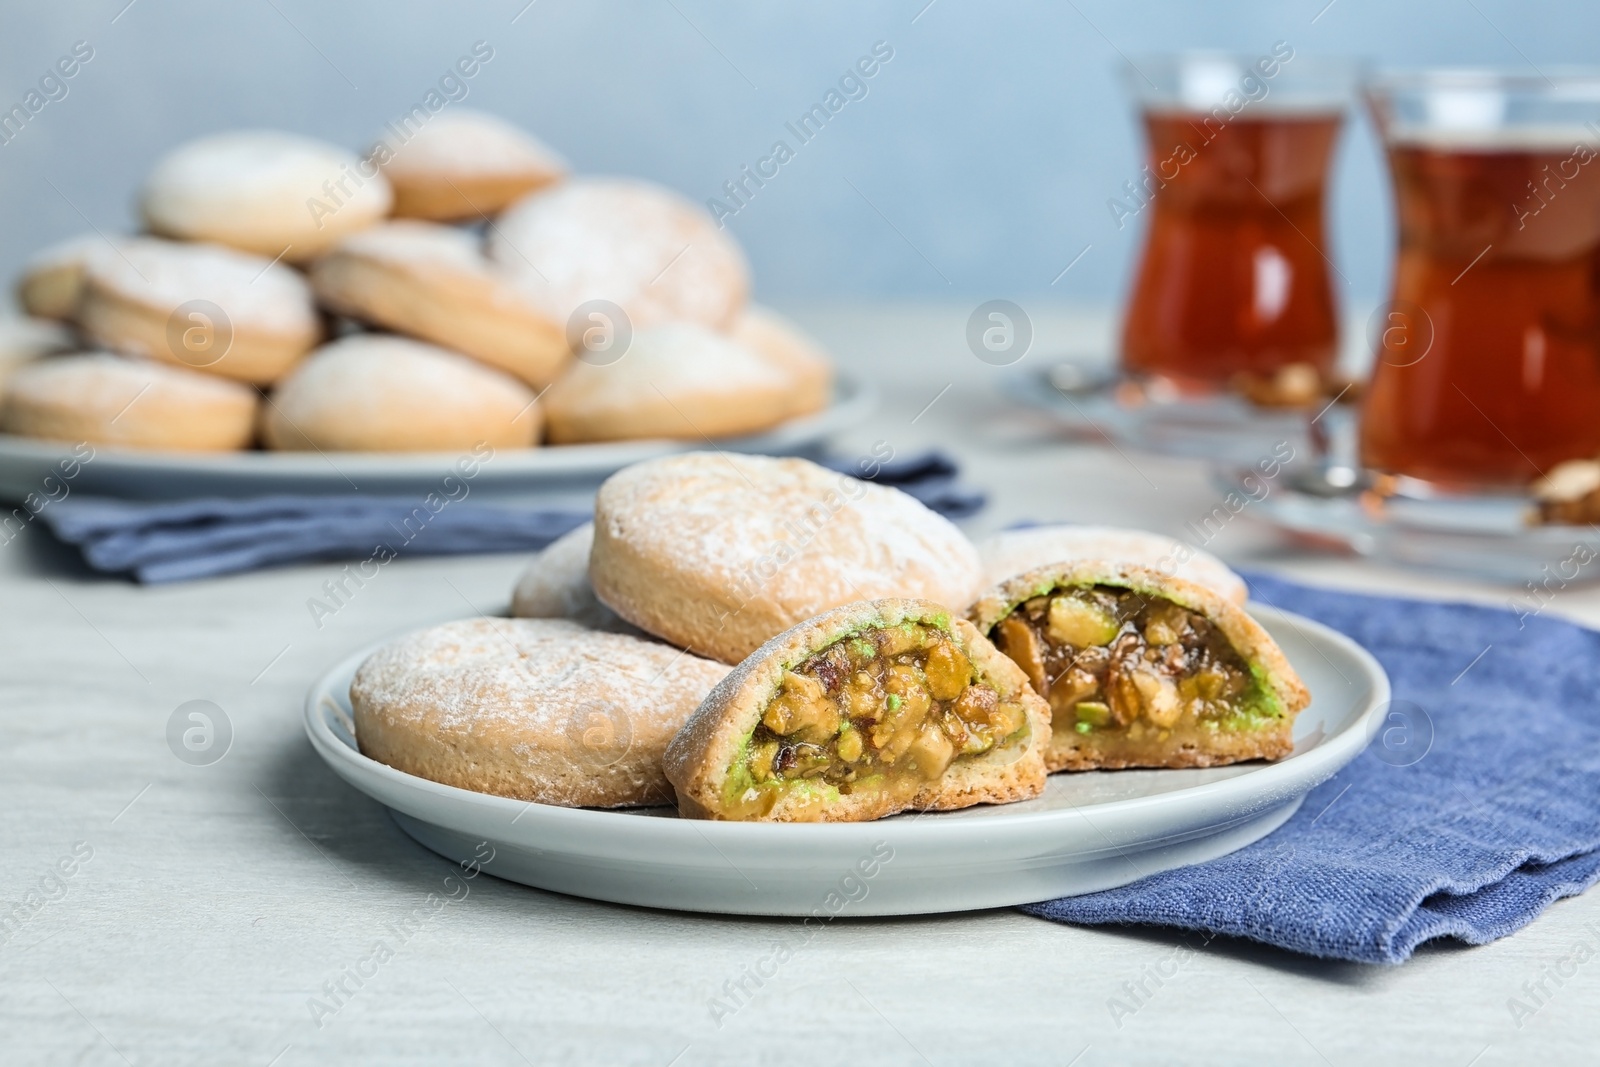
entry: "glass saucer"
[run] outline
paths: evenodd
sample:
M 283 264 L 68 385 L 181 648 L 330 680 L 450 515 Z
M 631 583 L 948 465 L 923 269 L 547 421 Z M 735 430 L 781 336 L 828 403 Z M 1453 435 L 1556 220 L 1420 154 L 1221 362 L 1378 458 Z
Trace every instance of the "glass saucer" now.
M 1228 512 L 1240 511 L 1316 543 L 1345 548 L 1366 557 L 1521 585 L 1531 583 L 1553 592 L 1568 585 L 1600 579 L 1600 527 L 1592 525 L 1538 525 L 1533 499 L 1525 493 L 1448 493 L 1402 479 L 1392 479 L 1381 493 L 1376 479 L 1337 460 L 1315 460 L 1287 465 L 1274 479 L 1265 479 L 1255 470 L 1234 465 L 1219 466 L 1214 472 L 1214 486 L 1223 493 Z M 1531 610 L 1542 604 L 1543 597 L 1530 601 Z
M 1261 407 L 1229 392 L 1197 394 L 1183 392 L 1166 382 L 1124 376 L 1113 367 L 1095 366 L 1075 361 L 1060 361 L 1007 379 L 1003 388 L 1009 398 L 1052 414 L 1070 434 L 1088 440 L 1107 439 L 1118 446 L 1158 454 L 1211 460 L 1224 465 L 1247 467 L 1271 457 L 1323 455 L 1328 449 L 1329 423 L 1348 419 L 1348 409 L 1335 404 L 1289 409 Z

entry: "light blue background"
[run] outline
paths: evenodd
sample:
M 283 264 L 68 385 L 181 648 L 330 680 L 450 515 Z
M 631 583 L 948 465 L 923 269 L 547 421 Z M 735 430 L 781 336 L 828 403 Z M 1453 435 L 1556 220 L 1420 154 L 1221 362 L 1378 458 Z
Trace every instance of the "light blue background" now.
M 1141 227 L 1114 228 L 1105 203 L 1141 164 L 1130 108 L 1120 89 L 1118 55 L 1201 46 L 1258 53 L 1285 39 L 1302 55 L 1349 53 L 1387 65 L 1485 63 L 1523 69 L 1596 60 L 1600 4 L 1459 0 L 1401 3 L 1390 0 L 1175 2 L 978 3 L 973 0 L 741 4 L 688 0 L 507 0 L 491 3 L 333 3 L 314 0 L 149 0 L 37 4 L 6 0 L 0 31 L 0 100 L 9 108 L 76 39 L 89 40 L 96 56 L 0 155 L 0 267 L 8 276 L 33 248 L 87 228 L 79 211 L 108 233 L 132 226 L 131 196 L 144 172 L 163 151 L 189 136 L 234 126 L 277 126 L 360 147 L 419 98 L 476 39 L 488 41 L 496 56 L 471 83 L 468 101 L 528 125 L 586 171 L 646 174 L 703 201 L 786 134 L 784 124 L 821 99 L 843 70 L 882 39 L 895 58 L 729 225 L 750 251 L 760 296 L 780 302 L 823 298 L 1112 301 L 1125 289 Z M 1333 210 L 1335 249 L 1347 301 L 1374 300 L 1385 283 L 1391 236 L 1387 182 L 1368 125 L 1358 119 L 1340 143 Z M 1055 277 L 1088 244 L 1093 249 L 1053 286 Z

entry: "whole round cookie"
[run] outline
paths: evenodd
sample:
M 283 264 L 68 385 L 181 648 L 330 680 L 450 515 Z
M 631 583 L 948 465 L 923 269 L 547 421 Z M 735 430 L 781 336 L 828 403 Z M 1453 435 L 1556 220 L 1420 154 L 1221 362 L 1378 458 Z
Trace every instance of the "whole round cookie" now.
M 702 452 L 659 458 L 629 467 L 607 479 L 597 494 L 589 577 L 598 598 L 624 619 L 678 646 L 730 663 L 738 663 L 769 638 L 830 608 L 889 596 L 925 599 L 962 611 L 978 591 L 982 573 L 976 551 L 957 527 L 903 492 L 844 476 L 805 460 Z
M 213 242 L 266 256 L 300 263 L 315 258 L 346 235 L 370 225 L 389 213 L 393 193 L 376 165 L 332 144 L 281 131 L 245 130 L 210 135 L 183 144 L 161 159 L 146 179 L 139 196 L 139 209 L 151 233 L 187 240 Z
M 115 245 L 95 232 L 71 238 L 46 247 L 33 255 L 26 262 L 16 284 L 16 295 L 19 304 L 28 315 L 44 319 L 72 320 L 75 316 L 82 289 L 85 266 L 91 258 L 115 253 Z
M 476 237 L 466 231 L 426 222 L 404 220 L 379 225 L 349 237 L 313 267 L 310 282 L 323 305 L 345 315 L 456 350 L 509 373 L 536 388 L 550 383 L 571 358 L 564 325 L 531 299 L 482 253 Z
M 522 196 L 560 181 L 568 170 L 565 159 L 534 137 L 500 118 L 477 110 L 453 107 L 437 115 L 403 141 L 393 130 L 387 130 L 374 154 L 394 192 L 394 216 L 441 221 L 473 220 L 495 215 Z
M 516 617 L 533 618 L 567 618 L 594 629 L 638 632 L 598 600 L 587 575 L 594 531 L 593 523 L 584 523 L 545 547 L 530 562 L 520 577 L 513 591 L 511 614 Z
M 11 378 L 0 406 L 0 429 L 13 434 L 60 441 L 87 442 L 176 451 L 229 451 L 245 448 L 252 440 L 258 400 L 255 391 L 241 384 L 173 366 L 103 353 L 85 353 L 47 358 L 21 367 Z
M 74 347 L 72 335 L 60 323 L 44 319 L 0 317 L 0 396 L 4 395 L 6 384 L 14 373 L 22 367 L 45 356 L 67 351 Z
M 522 449 L 536 444 L 541 420 L 535 394 L 519 381 L 459 354 L 426 343 L 389 335 L 354 334 L 319 348 L 274 389 L 262 414 L 263 443 L 278 450 L 400 452 L 468 450 L 480 444 Z
M 1207 587 L 1228 600 L 1241 605 L 1249 599 L 1245 582 L 1216 556 L 1175 539 L 1145 531 L 1095 526 L 1054 525 L 1004 531 L 980 542 L 977 549 L 983 562 L 985 586 L 995 586 L 1017 575 L 1051 564 L 1085 560 L 1100 560 L 1138 565 Z
M 641 637 L 593 631 L 565 619 L 478 619 L 452 622 L 404 637 L 375 653 L 360 666 L 349 690 L 360 752 L 404 772 L 459 788 L 545 804 L 606 808 L 671 803 L 674 796 L 660 765 L 666 745 L 729 668 Z
M 551 443 L 572 443 L 647 438 L 665 438 L 695 441 L 751 433 L 769 428 L 790 416 L 795 382 L 785 369 L 704 326 L 684 322 L 637 330 L 623 353 L 584 354 L 547 390 L 544 401 Z
M 566 322 L 585 303 L 599 299 L 621 307 L 635 329 L 669 321 L 692 321 L 721 329 L 729 326 L 745 302 L 749 286 L 747 262 L 736 244 L 701 207 L 664 187 L 635 179 L 596 178 L 572 180 L 526 197 L 507 210 L 490 232 L 489 254 L 510 270 L 529 275 L 547 290 L 552 309 Z
M 752 304 L 745 309 L 734 324 L 730 335 L 736 343 L 768 359 L 786 371 L 792 378 L 791 404 L 788 414 L 792 417 L 819 411 L 829 406 L 832 399 L 834 368 L 831 360 L 819 343 L 787 318 L 768 308 Z
M 221 246 L 173 242 L 155 238 L 135 238 L 119 245 L 120 255 L 99 255 L 87 260 L 77 322 L 88 337 L 105 347 L 255 384 L 268 384 L 279 379 L 318 342 L 322 327 L 307 281 L 292 268 Z

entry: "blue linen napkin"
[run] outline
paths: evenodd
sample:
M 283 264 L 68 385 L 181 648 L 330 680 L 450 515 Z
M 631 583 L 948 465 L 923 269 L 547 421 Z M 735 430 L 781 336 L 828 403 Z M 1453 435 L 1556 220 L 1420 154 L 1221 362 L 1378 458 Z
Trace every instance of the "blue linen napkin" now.
M 38 514 L 57 539 L 78 547 L 90 568 L 105 573 L 128 573 L 147 585 L 197 579 L 299 561 L 375 557 L 381 562 L 404 555 L 435 555 L 534 551 L 590 519 L 588 511 L 518 507 L 473 501 L 441 502 L 435 510 L 416 497 L 280 496 L 246 499 L 211 498 L 167 503 L 147 503 L 75 496 L 60 500 Z M 830 468 L 901 489 L 949 518 L 965 517 L 984 507 L 984 494 L 957 485 L 957 464 L 942 453 L 930 452 L 876 464 L 867 472 L 856 459 L 823 460 Z
M 1088 924 L 1151 924 L 1247 938 L 1313 956 L 1376 963 L 1403 963 L 1421 943 L 1443 937 L 1480 945 L 1515 932 L 1558 898 L 1577 894 L 1600 880 L 1600 633 L 1534 613 L 1315 590 L 1264 575 L 1249 575 L 1255 599 L 1316 619 L 1354 638 L 1377 657 L 1391 677 L 1396 717 L 1357 761 L 1310 793 L 1296 815 L 1267 838 L 1219 860 L 1158 874 L 1118 889 L 1026 906 L 1025 911 L 1054 921 Z

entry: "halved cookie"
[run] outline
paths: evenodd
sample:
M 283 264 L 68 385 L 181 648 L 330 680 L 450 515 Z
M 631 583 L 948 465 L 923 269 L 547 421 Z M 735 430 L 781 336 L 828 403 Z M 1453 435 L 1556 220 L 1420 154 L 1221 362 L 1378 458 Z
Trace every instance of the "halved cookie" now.
M 669 740 L 728 669 L 653 641 L 620 634 L 595 632 L 569 621 L 480 618 L 449 623 L 403 637 L 373 654 L 358 670 L 350 690 L 358 745 L 363 754 L 402 771 L 452 786 L 518 799 L 565 806 L 614 807 L 670 803 L 673 796 L 661 769 L 662 754 Z
M 1053 710 L 1053 733 L 1047 757 L 1050 770 L 1137 767 L 1205 767 L 1258 758 L 1275 759 L 1291 752 L 1293 718 L 1310 702 L 1308 691 L 1269 634 L 1239 606 L 1210 589 L 1134 565 L 1093 561 L 1046 566 L 1005 581 L 978 600 L 969 615 L 978 628 L 1019 665 Z
M 674 644 L 729 663 L 737 663 L 775 635 L 831 609 L 858 601 L 888 597 L 918 598 L 946 604 L 968 604 L 980 585 L 977 554 L 960 529 L 904 492 L 845 476 L 802 459 L 701 452 L 659 458 L 634 465 L 608 478 L 597 494 L 589 577 L 598 598 L 626 620 Z
M 1001 531 L 976 545 L 983 563 L 987 585 L 996 585 L 1022 573 L 1052 564 L 1082 560 L 1109 560 L 1152 568 L 1165 574 L 1206 586 L 1234 603 L 1243 604 L 1248 600 L 1248 589 L 1242 578 L 1214 555 L 1179 540 L 1143 530 L 1069 524 L 1058 524 Z
M 1043 750 L 1049 734 L 1049 709 L 1030 689 L 1023 673 L 964 620 L 928 601 L 892 599 L 846 605 L 818 616 L 772 639 L 719 683 L 667 748 L 664 764 L 684 817 L 778 821 L 865 821 L 907 810 L 949 810 L 981 803 L 1004 803 L 1036 797 L 1045 785 Z

